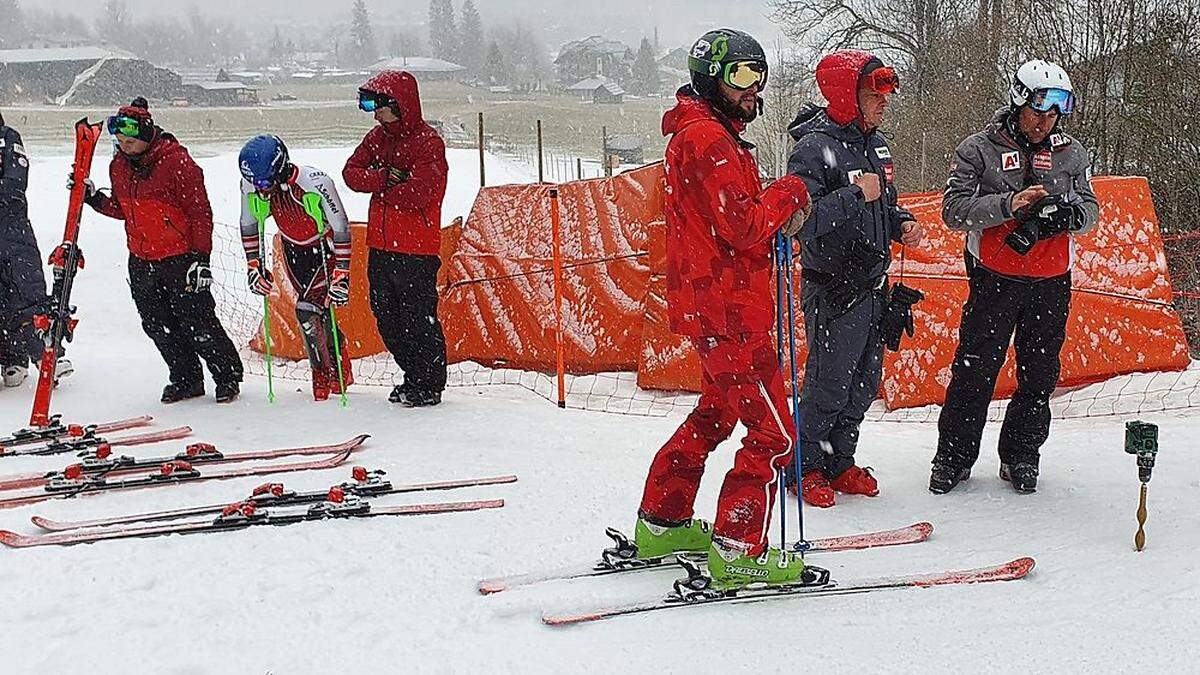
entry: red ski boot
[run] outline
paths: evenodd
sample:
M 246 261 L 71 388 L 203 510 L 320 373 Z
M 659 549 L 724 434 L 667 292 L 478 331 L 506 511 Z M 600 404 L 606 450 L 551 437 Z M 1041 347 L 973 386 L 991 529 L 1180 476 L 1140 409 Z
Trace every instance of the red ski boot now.
M 852 466 L 830 483 L 833 490 L 847 494 L 857 494 L 872 497 L 879 495 L 878 483 L 872 475 L 869 468 L 861 468 L 857 466 Z
M 314 369 L 312 372 L 312 387 L 314 400 L 319 401 L 324 401 L 328 399 L 332 388 L 328 377 L 328 373 L 320 369 Z
M 815 470 L 804 474 L 801 482 L 803 499 L 805 503 L 818 508 L 828 508 L 834 506 L 836 502 L 836 496 L 828 480 L 821 471 Z

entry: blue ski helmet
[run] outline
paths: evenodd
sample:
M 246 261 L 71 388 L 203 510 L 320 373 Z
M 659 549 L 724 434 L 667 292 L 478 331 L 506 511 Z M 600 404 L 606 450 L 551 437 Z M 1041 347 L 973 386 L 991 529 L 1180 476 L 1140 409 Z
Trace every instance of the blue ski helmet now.
M 259 135 L 247 142 L 241 151 L 239 157 L 239 164 L 241 175 L 257 189 L 262 190 L 268 189 L 280 181 L 289 165 L 289 158 L 287 148 L 281 139 L 274 135 Z

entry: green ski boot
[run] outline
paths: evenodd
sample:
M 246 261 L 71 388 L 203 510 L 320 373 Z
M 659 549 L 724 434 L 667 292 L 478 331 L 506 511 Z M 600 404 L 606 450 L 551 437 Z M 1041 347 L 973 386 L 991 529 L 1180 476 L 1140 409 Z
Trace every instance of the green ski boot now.
M 639 516 L 635 528 L 635 543 L 637 547 L 637 557 L 641 559 L 657 559 L 677 553 L 703 553 L 709 549 L 712 539 L 712 526 L 710 522 L 700 519 L 690 519 L 677 526 L 662 526 L 651 523 Z
M 740 550 L 722 545 L 719 539 L 714 539 L 708 551 L 708 571 L 714 588 L 728 590 L 754 585 L 784 586 L 799 585 L 817 585 L 827 582 L 829 572 L 813 566 L 811 574 L 806 574 L 806 565 L 799 554 L 768 547 L 761 555 L 754 557 L 743 554 Z

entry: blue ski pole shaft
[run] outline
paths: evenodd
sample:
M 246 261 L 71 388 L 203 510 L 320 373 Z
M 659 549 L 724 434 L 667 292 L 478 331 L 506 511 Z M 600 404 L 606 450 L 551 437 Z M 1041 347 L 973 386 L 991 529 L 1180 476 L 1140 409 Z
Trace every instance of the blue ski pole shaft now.
M 783 247 L 784 235 L 778 231 L 775 240 L 776 295 L 777 362 L 782 369 L 783 359 L 783 349 L 784 329 L 782 305 L 784 301 L 784 282 Z M 785 550 L 786 544 L 786 470 L 777 470 L 777 478 L 779 485 L 780 541 L 780 551 Z M 793 452 L 797 451 L 793 439 Z
M 795 340 L 794 288 L 792 259 L 793 257 L 792 242 L 791 238 L 785 238 L 783 245 L 784 252 L 787 305 L 788 342 L 791 386 L 791 397 L 794 431 L 794 461 L 797 485 L 797 518 L 798 540 L 794 548 L 802 554 L 809 546 L 804 534 L 802 480 L 802 459 L 799 442 L 801 435 L 801 416 L 799 408 L 799 387 Z

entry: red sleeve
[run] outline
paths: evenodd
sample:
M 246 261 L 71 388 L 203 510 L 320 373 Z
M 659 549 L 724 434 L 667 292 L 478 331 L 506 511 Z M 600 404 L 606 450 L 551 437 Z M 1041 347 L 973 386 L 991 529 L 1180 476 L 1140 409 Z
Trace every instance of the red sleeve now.
M 767 240 L 779 230 L 794 213 L 809 202 L 808 192 L 802 180 L 795 176 L 785 176 L 764 189 L 753 192 L 748 190 L 735 140 L 719 124 L 695 124 L 682 131 L 677 143 L 680 170 L 696 189 L 690 191 L 689 199 L 699 214 L 712 224 L 718 237 L 733 248 L 741 250 L 751 248 Z
M 388 173 L 386 168 L 379 168 L 378 153 L 378 144 L 376 138 L 376 131 L 372 130 L 365 137 L 345 164 L 342 175 L 347 187 L 356 192 L 373 194 L 382 192 L 386 189 Z
M 125 220 L 125 216 L 119 202 L 115 197 L 117 185 L 117 182 L 114 165 L 110 164 L 109 176 L 112 189 L 112 196 L 104 193 L 99 193 L 100 197 L 95 208 L 97 212 L 108 217 L 120 220 Z
M 390 205 L 407 209 L 421 209 L 441 200 L 445 193 L 448 174 L 448 166 L 444 141 L 435 133 L 430 133 L 420 138 L 421 146 L 416 163 L 409 169 L 412 177 L 385 190 L 382 195 L 383 201 Z
M 189 155 L 181 153 L 174 169 L 175 183 L 175 193 L 178 197 L 178 204 L 187 217 L 189 224 L 191 250 L 205 254 L 211 254 L 212 247 L 213 215 L 206 189 L 202 170 Z

